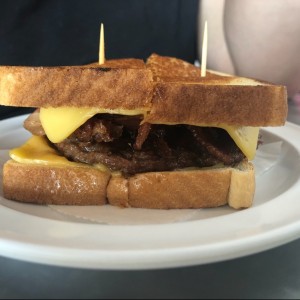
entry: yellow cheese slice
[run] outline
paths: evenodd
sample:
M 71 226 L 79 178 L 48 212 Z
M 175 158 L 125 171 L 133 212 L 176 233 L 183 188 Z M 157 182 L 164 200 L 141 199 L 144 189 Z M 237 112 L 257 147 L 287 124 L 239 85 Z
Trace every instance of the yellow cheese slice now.
M 64 140 L 89 119 L 95 115 L 99 113 L 104 113 L 126 115 L 144 115 L 146 111 L 142 110 L 133 110 L 115 109 L 113 110 L 97 108 L 90 108 L 61 107 L 57 108 L 40 108 L 40 117 L 41 123 L 49 140 L 54 143 L 58 143 Z
M 241 127 L 225 126 L 220 127 L 227 131 L 236 144 L 248 159 L 249 160 L 253 160 L 255 156 L 256 152 L 259 133 L 259 127 L 249 127 L 245 126 Z
M 81 165 L 81 164 L 69 161 L 68 159 L 63 156 L 58 155 L 55 149 L 51 148 L 44 137 L 36 136 L 32 136 L 27 142 L 18 148 L 12 149 L 9 153 L 11 158 L 16 161 L 22 163 L 44 164 L 45 165 L 52 164 L 64 166 L 73 165 Z
M 40 120 L 47 136 L 51 142 L 58 143 L 64 140 L 89 119 L 99 113 L 105 113 L 127 115 L 141 115 L 145 114 L 145 111 L 139 110 L 126 110 L 120 109 L 112 110 L 97 108 L 79 108 L 62 107 L 58 108 L 40 108 Z M 259 127 L 239 127 L 224 125 L 216 125 L 212 124 L 208 125 L 204 124 L 198 126 L 206 126 L 222 128 L 227 131 L 236 144 L 248 159 L 251 160 L 254 158 L 256 151 L 259 131 Z

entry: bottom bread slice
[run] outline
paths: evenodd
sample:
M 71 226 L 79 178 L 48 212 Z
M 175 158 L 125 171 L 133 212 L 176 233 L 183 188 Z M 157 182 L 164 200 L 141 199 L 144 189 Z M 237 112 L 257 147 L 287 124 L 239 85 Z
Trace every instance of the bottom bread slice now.
M 24 164 L 10 160 L 4 165 L 3 176 L 3 190 L 5 198 L 23 202 L 43 204 L 78 205 L 101 205 L 108 204 L 124 207 L 130 207 L 156 209 L 174 209 L 217 207 L 227 204 L 234 208 L 246 208 L 252 205 L 255 188 L 255 177 L 253 165 L 249 162 L 245 161 L 234 167 L 220 167 L 197 170 L 185 170 L 161 172 L 152 172 L 139 174 L 126 178 L 122 176 L 113 176 L 109 173 L 90 167 L 64 166 L 55 166 L 32 164 Z
M 24 202 L 42 204 L 75 205 L 103 205 L 107 203 L 106 194 L 106 190 L 110 177 L 110 173 L 101 172 L 94 168 L 89 167 L 65 166 L 30 164 L 20 163 L 10 160 L 4 164 L 3 173 L 3 189 L 4 197 L 8 199 Z

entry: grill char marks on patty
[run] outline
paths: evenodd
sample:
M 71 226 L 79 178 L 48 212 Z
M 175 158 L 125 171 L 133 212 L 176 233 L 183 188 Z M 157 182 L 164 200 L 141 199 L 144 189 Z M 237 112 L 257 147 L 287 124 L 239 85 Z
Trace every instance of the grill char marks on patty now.
M 209 128 L 184 125 L 151 125 L 147 123 L 141 124 L 142 117 L 133 116 L 135 117 L 104 114 L 99 114 L 89 120 L 79 128 L 69 137 L 60 143 L 54 144 L 54 147 L 62 154 L 72 161 L 81 162 L 89 164 L 103 164 L 113 171 L 120 171 L 126 175 L 130 175 L 138 173 L 156 171 L 164 171 L 192 167 L 208 167 L 220 163 L 227 165 L 232 165 L 239 162 L 245 158 L 243 154 L 233 141 L 225 130 L 216 128 Z

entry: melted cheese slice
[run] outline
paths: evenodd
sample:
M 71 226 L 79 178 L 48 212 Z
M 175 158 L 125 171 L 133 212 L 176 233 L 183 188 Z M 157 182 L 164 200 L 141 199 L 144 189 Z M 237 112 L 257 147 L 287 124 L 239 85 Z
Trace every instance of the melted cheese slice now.
M 52 164 L 64 166 L 73 165 L 80 165 L 79 163 L 71 162 L 63 156 L 58 155 L 55 149 L 51 148 L 48 144 L 45 138 L 38 136 L 32 136 L 27 142 L 20 147 L 10 150 L 9 154 L 12 159 L 18 162 L 23 163 L 43 164 L 45 165 Z
M 256 152 L 259 133 L 259 127 L 246 127 L 248 126 L 241 127 L 237 127 L 229 126 L 223 125 L 225 126 L 220 127 L 227 131 L 236 144 L 248 159 L 249 160 L 253 160 L 255 156 Z
M 123 110 L 121 109 L 113 110 L 94 108 L 77 108 L 62 107 L 58 108 L 40 108 L 40 120 L 47 136 L 51 142 L 58 143 L 64 140 L 89 119 L 99 113 L 105 113 L 127 115 L 144 115 L 146 111 L 138 110 Z M 248 159 L 250 160 L 254 159 L 256 151 L 259 132 L 259 127 L 239 127 L 224 125 L 215 125 L 212 124 L 208 125 L 202 124 L 198 126 L 218 127 L 227 131 L 236 144 Z
M 41 123 L 49 140 L 54 143 L 58 143 L 64 140 L 89 119 L 95 115 L 100 113 L 104 113 L 126 115 L 144 115 L 146 112 L 143 110 L 133 110 L 115 109 L 113 110 L 97 108 L 79 108 L 62 107 L 58 108 L 40 108 L 40 117 Z

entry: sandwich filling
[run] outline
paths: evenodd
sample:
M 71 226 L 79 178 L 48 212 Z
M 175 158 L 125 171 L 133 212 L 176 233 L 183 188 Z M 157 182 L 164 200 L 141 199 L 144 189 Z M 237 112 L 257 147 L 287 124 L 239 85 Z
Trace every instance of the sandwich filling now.
M 54 143 L 49 140 L 49 144 L 61 154 L 71 161 L 84 163 L 90 165 L 102 164 L 112 171 L 120 171 L 125 175 L 131 175 L 144 172 L 167 171 L 186 168 L 196 168 L 209 167 L 217 164 L 234 165 L 246 158 L 243 152 L 239 149 L 226 130 L 219 128 L 194 126 L 190 125 L 167 125 L 143 123 L 143 115 L 129 116 L 103 113 L 93 116 L 66 138 L 60 142 Z M 34 135 L 47 137 L 39 118 L 38 110 L 26 120 L 24 126 Z

